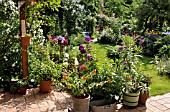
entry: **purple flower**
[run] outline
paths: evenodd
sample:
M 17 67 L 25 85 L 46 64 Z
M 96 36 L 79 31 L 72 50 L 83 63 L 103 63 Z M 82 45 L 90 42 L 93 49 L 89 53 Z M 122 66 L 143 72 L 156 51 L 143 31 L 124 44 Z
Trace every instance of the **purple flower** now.
M 66 39 L 65 38 L 61 36 L 57 36 L 56 38 L 60 44 L 62 42 Z
M 86 53 L 86 50 L 84 49 L 80 49 L 81 54 L 82 53 Z
M 123 50 L 124 47 L 123 46 L 119 46 L 118 50 L 120 51 Z
M 90 36 L 86 36 L 85 40 L 89 42 L 91 41 L 91 40 Z
M 84 48 L 83 44 L 80 44 L 79 46 L 79 50 L 83 48 L 84 50 Z
M 123 65 L 126 65 L 127 63 L 127 61 L 122 62 Z
M 88 60 L 92 59 L 92 56 L 89 54 L 86 55 L 86 56 Z

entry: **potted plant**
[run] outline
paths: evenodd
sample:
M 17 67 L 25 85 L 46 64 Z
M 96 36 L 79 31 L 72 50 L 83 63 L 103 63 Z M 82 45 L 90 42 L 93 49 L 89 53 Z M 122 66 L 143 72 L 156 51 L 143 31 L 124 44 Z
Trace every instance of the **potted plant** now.
M 140 86 L 141 84 L 141 88 L 139 98 L 139 104 L 145 105 L 148 98 L 149 97 L 150 87 L 149 87 L 151 83 L 151 77 L 143 75 L 142 78 Z
M 71 63 L 68 63 L 71 65 L 68 65 L 64 71 L 65 71 L 62 76 L 61 81 L 61 85 L 60 83 L 61 88 L 65 90 L 65 91 L 71 95 L 72 95 L 73 101 L 73 111 L 78 112 L 89 112 L 90 94 L 89 95 L 90 90 L 89 88 L 92 82 L 92 76 L 96 74 L 96 68 L 97 68 L 95 56 L 94 58 L 90 53 L 91 49 L 92 50 L 90 45 L 87 45 L 86 48 L 81 44 L 79 47 L 80 52 L 77 56 L 75 64 Z M 75 59 L 74 55 L 73 57 L 70 57 L 69 59 L 70 62 L 74 62 L 72 61 L 70 61 Z
M 121 97 L 123 86 L 123 79 L 121 75 L 119 75 L 115 74 L 115 73 L 114 69 L 113 69 L 111 64 L 107 63 L 108 64 L 104 64 L 98 71 L 96 75 L 93 75 L 92 79 L 93 79 L 92 83 L 90 85 L 90 95 L 92 98 L 90 102 L 91 111 L 94 112 L 112 112 L 116 110 L 116 103 Z
M 142 84 L 141 90 L 140 91 L 139 100 L 139 104 L 145 105 L 147 100 L 149 97 L 149 93 L 150 89 L 146 84 Z
M 50 51 L 52 46 L 51 45 L 50 41 L 44 45 L 40 46 L 41 45 L 35 45 L 29 46 L 29 53 L 28 51 L 29 57 L 29 72 L 32 77 L 33 75 L 33 79 L 40 84 L 40 92 L 45 93 L 47 93 L 51 91 L 51 86 L 53 79 L 57 79 L 61 73 L 61 67 L 60 65 L 55 63 L 54 61 L 50 59 Z
M 140 90 L 140 83 L 142 79 L 142 75 L 140 71 L 140 68 L 142 64 L 139 59 L 141 56 L 138 54 L 141 52 L 141 48 L 140 47 L 135 45 L 136 41 L 135 38 L 131 38 L 130 36 L 124 35 L 126 36 L 122 36 L 122 45 L 116 47 L 114 52 L 111 53 L 113 53 L 112 57 L 114 61 L 115 71 L 115 73 L 122 76 L 124 80 L 123 82 L 124 86 L 123 93 L 123 105 L 130 107 L 134 107 L 138 105 L 139 96 Z
M 25 79 L 19 79 L 17 83 L 17 85 L 19 89 L 19 91 L 21 95 L 25 95 L 26 93 L 26 91 L 28 87 L 28 81 Z

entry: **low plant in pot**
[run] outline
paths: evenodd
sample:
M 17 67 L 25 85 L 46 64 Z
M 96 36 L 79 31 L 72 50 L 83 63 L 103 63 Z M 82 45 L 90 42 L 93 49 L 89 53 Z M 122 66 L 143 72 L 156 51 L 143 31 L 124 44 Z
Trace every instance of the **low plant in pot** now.
M 148 98 L 149 98 L 150 86 L 149 88 L 146 84 L 142 83 L 144 84 L 141 84 L 141 88 L 139 98 L 139 104 L 145 105 Z
M 19 79 L 17 83 L 17 85 L 19 89 L 19 91 L 21 95 L 25 95 L 26 93 L 26 91 L 28 87 L 28 80 L 26 79 Z
M 116 110 L 116 105 L 117 101 L 121 98 L 123 86 L 123 77 L 120 75 L 115 74 L 113 67 L 111 64 L 107 63 L 108 64 L 102 64 L 104 65 L 100 68 L 99 69 L 96 75 L 93 75 L 92 79 L 92 83 L 90 85 L 90 94 L 92 98 L 90 103 L 91 111 L 94 112 L 113 112 Z
M 151 77 L 143 75 L 142 78 L 141 83 L 140 81 L 141 88 L 139 98 L 139 104 L 145 105 L 147 100 L 149 97 L 150 87 L 149 87 L 151 83 Z

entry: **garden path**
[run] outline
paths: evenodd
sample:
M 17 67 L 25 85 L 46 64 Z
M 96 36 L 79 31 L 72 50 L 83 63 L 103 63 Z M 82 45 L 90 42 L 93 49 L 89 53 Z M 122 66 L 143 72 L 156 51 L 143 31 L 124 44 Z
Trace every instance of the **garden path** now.
M 69 109 L 72 105 L 72 100 L 70 96 L 66 93 L 55 88 L 51 91 L 51 93 L 46 94 L 38 93 L 39 88 L 36 89 L 30 89 L 27 91 L 27 95 L 14 94 L 10 94 L 9 92 L 2 93 L 1 91 L 0 96 L 0 112 L 68 112 L 68 107 Z M 116 112 L 170 112 L 170 93 L 165 93 L 167 94 L 150 97 L 147 101 L 146 106 L 139 105 L 139 106 L 133 109 L 129 109 L 122 107 L 121 103 L 117 105 L 118 110 L 117 108 Z

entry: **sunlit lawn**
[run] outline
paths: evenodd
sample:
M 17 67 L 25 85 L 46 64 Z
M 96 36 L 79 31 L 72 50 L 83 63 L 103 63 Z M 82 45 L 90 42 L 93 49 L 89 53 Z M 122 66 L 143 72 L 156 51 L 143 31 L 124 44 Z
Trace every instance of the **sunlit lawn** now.
M 160 94 L 158 95 L 163 94 L 169 92 L 170 92 L 170 80 L 169 78 L 165 76 L 161 76 L 157 74 L 157 71 L 155 66 L 151 66 L 150 61 L 152 61 L 152 58 L 151 58 L 144 56 L 142 60 L 144 64 L 142 68 L 145 71 L 143 71 L 145 75 L 152 77 L 151 82 L 152 80 L 152 84 L 150 86 L 151 90 L 150 92 L 150 96 L 154 96 Z M 106 56 L 106 51 L 107 51 L 105 47 L 108 45 L 99 44 L 97 43 L 93 43 L 92 46 L 93 49 L 96 53 L 96 55 L 98 59 L 100 66 L 103 63 L 110 61 Z

